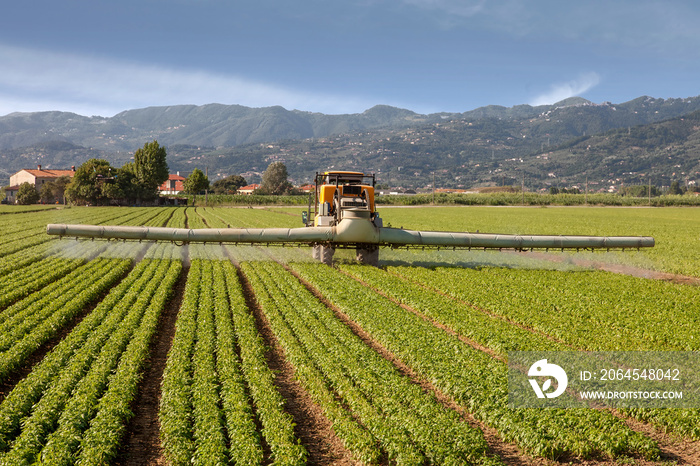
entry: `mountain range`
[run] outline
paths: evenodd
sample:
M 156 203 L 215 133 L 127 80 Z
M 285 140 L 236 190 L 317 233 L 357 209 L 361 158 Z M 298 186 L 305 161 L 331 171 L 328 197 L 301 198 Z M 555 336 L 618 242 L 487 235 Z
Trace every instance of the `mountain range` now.
M 330 168 L 360 169 L 377 173 L 379 182 L 390 186 L 421 187 L 436 181 L 437 186 L 456 187 L 519 183 L 524 176 L 531 187 L 580 183 L 586 177 L 593 183 L 605 184 L 638 181 L 645 170 L 663 185 L 673 177 L 696 177 L 698 156 L 694 143 L 693 112 L 700 111 L 700 97 L 681 99 L 661 99 L 642 97 L 628 102 L 596 104 L 576 97 L 548 106 L 483 107 L 463 113 L 420 114 L 404 109 L 379 105 L 357 114 L 329 115 L 285 109 L 281 107 L 251 108 L 235 105 L 184 105 L 127 110 L 112 117 L 88 117 L 66 112 L 13 113 L 0 118 L 0 181 L 4 186 L 13 172 L 40 164 L 46 168 L 67 168 L 93 157 L 104 158 L 117 167 L 131 160 L 134 151 L 154 139 L 167 148 L 170 171 L 190 172 L 193 168 L 208 168 L 211 180 L 231 174 L 243 174 L 249 182 L 256 181 L 269 162 L 282 159 L 287 165 L 291 179 L 300 183 L 312 179 L 314 172 Z M 674 146 L 672 153 L 664 153 L 663 144 Z M 632 162 L 612 161 L 609 154 Z M 629 147 L 644 147 L 644 156 Z M 615 147 L 605 145 L 614 139 Z

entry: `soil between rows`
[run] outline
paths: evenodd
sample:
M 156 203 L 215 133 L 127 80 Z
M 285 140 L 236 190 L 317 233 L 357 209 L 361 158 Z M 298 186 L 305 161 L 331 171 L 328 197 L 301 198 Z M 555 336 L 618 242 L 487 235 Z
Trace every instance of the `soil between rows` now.
M 132 466 L 149 465 L 160 465 L 167 464 L 164 457 L 160 443 L 160 427 L 158 417 L 158 413 L 161 394 L 161 383 L 168 355 L 175 333 L 175 324 L 183 297 L 189 269 L 183 266 L 175 285 L 173 295 L 162 310 L 146 368 L 133 404 L 133 410 L 134 416 L 127 427 L 127 434 L 121 445 L 116 464 Z
M 286 402 L 285 408 L 292 416 L 296 425 L 294 431 L 308 452 L 308 464 L 321 465 L 354 465 L 359 464 L 345 448 L 341 440 L 335 435 L 330 422 L 325 416 L 321 408 L 314 402 L 295 377 L 294 372 L 294 367 L 285 359 L 284 352 L 272 330 L 262 309 L 257 305 L 253 289 L 242 271 L 238 269 L 240 278 L 248 306 L 255 318 L 258 331 L 269 350 L 267 354 L 268 366 L 276 374 L 275 383 L 280 393 Z

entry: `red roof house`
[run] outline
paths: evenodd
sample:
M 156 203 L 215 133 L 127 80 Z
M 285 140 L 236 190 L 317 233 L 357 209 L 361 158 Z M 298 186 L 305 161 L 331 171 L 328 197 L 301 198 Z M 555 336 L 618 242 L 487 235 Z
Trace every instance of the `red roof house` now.
M 249 195 L 253 194 L 255 190 L 256 190 L 261 186 L 258 184 L 253 184 L 245 186 L 244 186 L 238 189 L 238 193 L 241 194 L 245 195 Z
M 67 176 L 71 178 L 75 175 L 75 167 L 69 170 L 64 170 L 42 169 L 42 165 L 38 165 L 36 169 L 25 169 L 21 170 L 10 177 L 10 186 L 18 186 L 26 182 L 33 184 L 38 191 L 43 184 L 50 181 L 54 181 L 61 176 Z
M 42 169 L 42 165 L 38 165 L 36 169 L 23 169 L 16 173 L 10 177 L 10 185 L 6 190 L 6 200 L 11 203 L 16 203 L 16 194 L 20 185 L 26 182 L 32 184 L 39 191 L 45 183 L 55 181 L 60 177 L 65 176 L 72 178 L 75 174 L 75 169 L 74 165 L 70 170 L 64 170 Z
M 158 190 L 160 195 L 176 195 L 183 191 L 184 191 L 184 182 L 186 178 L 180 176 L 178 171 L 178 174 L 170 174 L 169 179 L 159 186 Z

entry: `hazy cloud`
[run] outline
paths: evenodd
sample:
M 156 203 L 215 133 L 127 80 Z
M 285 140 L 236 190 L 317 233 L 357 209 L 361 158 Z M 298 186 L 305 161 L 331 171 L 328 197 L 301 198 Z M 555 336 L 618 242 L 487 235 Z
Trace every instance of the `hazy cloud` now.
M 258 107 L 280 105 L 286 108 L 333 113 L 362 111 L 374 104 L 359 98 L 319 94 L 291 89 L 269 83 L 258 82 L 240 77 L 195 70 L 185 70 L 96 57 L 54 53 L 0 45 L 0 60 L 3 64 L 3 71 L 0 75 L 0 116 L 15 111 L 63 110 L 83 114 L 110 116 L 126 109 L 160 105 L 222 103 Z
M 594 72 L 586 73 L 571 81 L 562 83 L 553 84 L 548 91 L 535 97 L 529 104 L 534 106 L 541 105 L 549 105 L 560 101 L 570 97 L 579 96 L 594 87 L 600 83 L 600 76 Z
M 682 55 L 689 52 L 694 54 L 700 44 L 700 10 L 696 2 L 684 0 L 592 0 L 574 3 L 557 0 L 447 0 L 401 0 L 402 3 L 437 13 L 439 24 L 461 25 L 470 30 L 491 30 L 508 36 L 533 38 L 542 40 L 562 41 L 627 47 L 650 53 Z
M 442 11 L 449 14 L 464 17 L 471 17 L 483 11 L 486 0 L 401 0 L 405 3 L 425 9 L 436 10 Z

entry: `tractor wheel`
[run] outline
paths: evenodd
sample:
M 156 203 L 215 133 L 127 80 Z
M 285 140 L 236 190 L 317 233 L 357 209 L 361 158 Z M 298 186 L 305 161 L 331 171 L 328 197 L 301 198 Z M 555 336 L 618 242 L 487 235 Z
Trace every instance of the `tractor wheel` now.
M 322 255 L 322 245 L 318 244 L 314 244 L 312 247 L 312 258 L 317 261 L 321 261 Z
M 321 262 L 327 265 L 331 266 L 333 257 L 335 251 L 333 247 L 324 245 L 325 246 L 321 246 Z
M 366 248 L 368 249 L 358 247 L 356 250 L 357 254 L 355 259 L 362 264 L 365 264 L 373 266 L 378 267 L 379 249 L 375 247 L 373 248 Z

